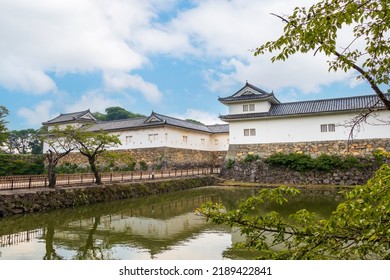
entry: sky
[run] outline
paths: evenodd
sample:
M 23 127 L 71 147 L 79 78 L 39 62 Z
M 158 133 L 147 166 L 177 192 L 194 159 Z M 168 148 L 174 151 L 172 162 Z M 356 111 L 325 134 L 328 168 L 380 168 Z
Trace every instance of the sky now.
M 75 112 L 89 109 L 93 112 L 103 112 L 107 107 L 118 106 L 135 113 L 150 115 L 152 111 L 174 117 L 195 119 L 206 124 L 222 123 L 218 116 L 228 113 L 228 107 L 218 102 L 218 98 L 232 95 L 244 86 L 247 82 L 268 92 L 273 92 L 280 101 L 285 102 L 372 94 L 367 84 L 355 81 L 356 73 L 328 72 L 327 58 L 320 54 L 298 54 L 283 62 L 271 63 L 271 54 L 254 56 L 252 50 L 270 40 L 275 40 L 283 31 L 284 22 L 270 14 L 289 15 L 296 6 L 307 6 L 318 1 L 310 0 L 144 0 L 35 0 L 0 0 L 0 105 L 6 106 L 10 112 L 7 118 L 9 130 L 16 130 L 40 127 L 42 123 L 63 113 Z

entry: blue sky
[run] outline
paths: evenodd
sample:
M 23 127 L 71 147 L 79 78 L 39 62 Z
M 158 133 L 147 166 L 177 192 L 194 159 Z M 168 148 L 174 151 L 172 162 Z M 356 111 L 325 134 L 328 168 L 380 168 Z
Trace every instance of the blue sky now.
M 195 0 L 191 1 L 169 0 L 37 0 L 0 0 L 0 104 L 11 110 L 7 119 L 9 129 L 39 128 L 41 123 L 63 113 L 87 110 L 103 112 L 106 107 L 120 106 L 130 111 L 147 115 L 153 110 L 159 113 L 181 118 L 193 118 L 208 124 L 220 123 L 218 115 L 227 113 L 227 108 L 218 102 L 218 96 L 228 96 L 240 89 L 246 81 L 267 91 L 273 91 L 281 102 L 371 94 L 369 86 L 355 80 L 356 73 L 328 73 L 327 58 L 319 54 L 299 54 L 284 62 L 271 63 L 270 54 L 254 57 L 250 50 L 269 40 L 276 39 L 283 29 L 283 23 L 269 13 L 289 14 L 295 6 L 306 6 L 317 1 L 309 0 Z M 348 45 L 350 38 L 348 33 L 341 33 L 340 45 Z

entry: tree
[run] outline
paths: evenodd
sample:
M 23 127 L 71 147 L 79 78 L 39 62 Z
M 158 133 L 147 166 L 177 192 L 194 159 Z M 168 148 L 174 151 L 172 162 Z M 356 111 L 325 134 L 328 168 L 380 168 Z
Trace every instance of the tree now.
M 8 145 L 11 152 L 16 149 L 19 154 L 25 154 L 29 153 L 38 154 L 42 153 L 42 143 L 39 138 L 39 130 L 29 129 L 25 129 L 21 130 L 14 130 L 9 133 L 9 141 Z
M 76 144 L 77 142 L 78 149 L 83 156 L 87 157 L 89 163 L 92 171 L 94 173 L 96 185 L 102 183 L 96 163 L 98 157 L 104 153 L 109 147 L 117 145 L 121 143 L 117 135 L 112 135 L 107 132 L 103 131 L 91 131 L 89 126 L 85 126 L 76 130 L 76 133 L 72 136 Z
M 329 219 L 319 220 L 315 213 L 309 212 L 304 208 L 286 218 L 282 217 L 279 213 L 274 211 L 263 213 L 261 207 L 263 203 L 275 202 L 279 204 L 288 203 L 288 197 L 299 195 L 299 189 L 283 187 L 273 189 L 262 189 L 257 196 L 250 197 L 235 210 L 225 212 L 222 205 L 209 203 L 202 206 L 200 210 L 208 219 L 217 224 L 224 224 L 234 227 L 238 227 L 247 237 L 246 241 L 237 245 L 240 248 L 245 248 L 258 251 L 263 259 L 390 259 L 390 165 L 385 164 L 378 170 L 373 178 L 364 186 L 359 186 L 350 191 L 345 193 L 345 199 L 331 215 Z
M 4 106 L 1 106 L 0 104 L 0 149 L 1 149 L 8 139 L 8 130 L 6 126 L 6 123 L 5 118 L 8 114 L 9 113 L 8 109 Z
M 254 54 L 259 55 L 268 52 L 278 52 L 271 58 L 272 62 L 279 60 L 283 61 L 296 53 L 320 52 L 333 59 L 328 62 L 330 71 L 342 70 L 346 72 L 353 69 L 358 73 L 357 78 L 367 81 L 386 109 L 390 111 L 390 99 L 380 87 L 382 86 L 388 90 L 389 81 L 390 61 L 389 55 L 390 47 L 389 33 L 390 25 L 390 7 L 388 1 L 378 0 L 323 0 L 307 9 L 297 7 L 291 16 L 285 17 L 273 14 L 283 20 L 286 24 L 283 35 L 276 40 L 267 42 L 256 49 Z M 353 38 L 346 46 L 337 46 L 338 33 L 347 26 L 353 29 Z M 375 108 L 376 104 L 372 104 L 370 109 Z
M 205 125 L 201 122 L 193 119 L 187 119 L 184 121 L 190 122 L 196 124 Z
M 144 117 L 144 115 L 133 113 L 121 107 L 115 106 L 117 107 L 110 107 L 105 109 L 106 114 L 98 113 L 100 112 L 94 113 L 94 116 L 98 119 L 103 121 L 107 121 L 125 119 L 131 118 Z
M 42 137 L 48 147 L 46 154 L 48 174 L 49 186 L 50 188 L 54 188 L 56 184 L 56 167 L 61 159 L 77 148 L 77 146 L 74 140 L 74 137 L 76 130 L 73 126 L 68 125 L 64 129 L 57 126 L 51 129 L 48 133 L 43 135 Z

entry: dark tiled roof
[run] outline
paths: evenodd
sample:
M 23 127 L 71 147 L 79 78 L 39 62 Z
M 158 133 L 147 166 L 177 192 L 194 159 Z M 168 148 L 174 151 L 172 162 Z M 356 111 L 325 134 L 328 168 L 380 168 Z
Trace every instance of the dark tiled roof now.
M 163 120 L 168 124 L 174 126 L 190 129 L 207 132 L 211 132 L 209 128 L 208 130 L 208 127 L 202 124 L 199 124 L 183 120 L 167 116 L 155 113 L 154 113 L 157 117 Z
M 113 130 L 121 130 L 129 128 L 134 128 L 147 126 L 144 123 L 147 118 L 146 117 L 142 117 L 140 118 L 135 118 L 119 120 L 111 121 L 103 121 L 92 125 L 89 129 L 93 131 L 106 130 L 108 131 Z
M 53 119 L 46 122 L 42 123 L 44 125 L 48 125 L 62 123 L 71 122 L 79 120 L 88 121 L 88 119 L 82 119 L 82 115 L 83 116 L 87 114 L 91 114 L 92 113 L 88 110 L 83 111 L 64 114 L 61 114 L 57 117 Z M 89 120 L 92 121 L 94 120 Z
M 366 96 L 361 96 L 342 98 L 307 101 L 296 102 L 277 104 L 272 104 L 269 112 L 259 113 L 237 114 L 219 116 L 221 119 L 226 120 L 256 118 L 267 118 L 285 116 L 289 116 L 311 114 L 316 114 L 337 112 L 350 111 L 357 111 L 368 107 L 383 108 L 382 104 L 376 95 L 370 95 Z
M 227 124 L 218 124 L 214 125 L 210 125 L 206 126 L 211 130 L 212 133 L 229 133 L 229 125 Z
M 228 125 L 219 125 L 207 126 L 163 115 L 153 112 L 150 117 L 146 117 L 127 119 L 121 120 L 100 122 L 93 125 L 88 129 L 94 131 L 104 130 L 109 131 L 118 130 L 135 129 L 142 128 L 146 127 L 159 126 L 167 124 L 173 126 L 189 129 L 201 131 L 209 133 L 217 133 L 228 132 Z
M 268 93 L 263 90 L 252 85 L 246 82 L 245 86 L 232 95 L 227 97 L 222 98 L 220 97 L 217 99 L 222 103 L 228 103 L 244 101 L 262 100 L 266 100 L 268 99 L 273 100 L 273 103 L 279 103 L 279 102 L 275 97 L 273 93 Z M 240 92 L 246 88 L 249 88 L 254 90 L 257 93 L 245 94 L 239 95 Z

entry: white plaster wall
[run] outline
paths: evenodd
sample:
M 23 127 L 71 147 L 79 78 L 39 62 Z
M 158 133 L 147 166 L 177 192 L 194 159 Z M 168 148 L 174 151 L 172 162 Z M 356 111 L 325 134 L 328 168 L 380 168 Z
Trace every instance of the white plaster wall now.
M 237 121 L 229 123 L 230 129 L 230 144 L 246 144 L 267 143 L 290 142 L 320 141 L 333 140 L 347 140 L 350 132 L 350 128 L 345 126 L 346 121 L 350 121 L 357 114 L 351 113 L 346 114 L 338 114 L 281 118 L 245 121 Z M 371 117 L 366 124 L 363 125 L 358 133 L 353 137 L 356 139 L 390 138 L 390 125 L 371 125 L 367 123 L 378 124 L 380 122 Z M 320 124 L 336 124 L 335 132 L 321 132 Z M 382 111 L 377 118 L 390 122 L 390 111 Z M 251 129 L 256 128 L 256 136 L 244 136 L 244 129 Z
M 144 148 L 161 147 L 165 146 L 164 128 L 146 128 L 148 129 L 136 130 L 131 130 L 125 131 L 115 132 L 111 133 L 118 136 L 121 142 L 121 145 L 111 148 L 112 150 L 121 149 L 129 149 Z M 158 135 L 151 140 L 148 138 L 150 134 L 153 135 L 157 134 Z M 127 137 L 131 137 L 131 141 L 129 138 Z
M 210 151 L 227 151 L 229 147 L 229 143 L 230 141 L 229 137 L 229 133 L 220 133 L 218 134 L 213 134 L 211 137 L 211 144 Z
M 167 147 L 189 149 L 208 151 L 227 151 L 228 149 L 227 140 L 229 136 L 227 133 L 210 135 L 210 133 L 189 130 L 166 126 L 167 127 L 155 128 L 150 128 L 135 130 L 124 131 L 115 133 L 112 133 L 118 135 L 122 143 L 122 145 L 112 148 L 113 150 L 118 149 L 131 149 L 144 148 Z M 126 141 L 126 137 L 131 136 L 131 142 Z M 183 141 L 183 136 L 187 136 L 187 142 Z M 152 140 L 149 139 L 149 135 L 155 135 Z M 215 139 L 218 139 L 218 145 L 215 145 Z
M 229 114 L 241 114 L 259 112 L 268 112 L 270 108 L 271 104 L 267 101 L 255 102 L 248 101 L 243 103 L 231 104 L 229 106 Z M 246 104 L 255 104 L 255 111 L 248 111 L 244 112 L 243 109 L 243 105 L 245 105 Z

